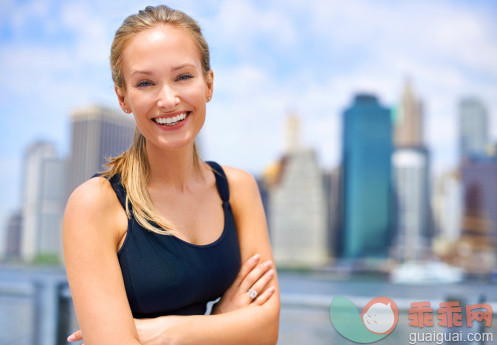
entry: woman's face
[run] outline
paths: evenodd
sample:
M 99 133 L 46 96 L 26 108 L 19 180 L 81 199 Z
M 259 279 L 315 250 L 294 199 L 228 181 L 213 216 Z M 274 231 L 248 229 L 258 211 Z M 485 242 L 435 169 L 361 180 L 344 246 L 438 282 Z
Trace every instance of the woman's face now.
M 147 140 L 147 146 L 152 145 L 160 149 L 173 149 L 183 147 L 192 143 L 204 124 L 206 111 L 206 103 L 212 94 L 213 86 L 213 75 L 212 71 L 205 75 L 202 66 L 200 52 L 193 39 L 185 30 L 166 24 L 159 24 L 150 29 L 145 30 L 135 35 L 128 43 L 123 52 L 123 72 L 126 88 L 122 93 L 116 88 L 121 107 L 133 113 L 138 127 Z

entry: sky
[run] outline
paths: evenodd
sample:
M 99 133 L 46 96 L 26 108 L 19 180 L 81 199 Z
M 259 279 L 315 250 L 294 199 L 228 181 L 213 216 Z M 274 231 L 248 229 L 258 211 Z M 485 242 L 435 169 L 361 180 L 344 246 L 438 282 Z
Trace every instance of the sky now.
M 491 137 L 497 141 L 497 1 L 425 0 L 408 1 L 378 0 L 305 0 L 183 0 L 166 2 L 169 6 L 184 11 L 199 22 L 211 49 L 211 64 L 215 75 L 213 100 L 208 105 L 206 122 L 199 139 L 205 159 L 241 168 L 258 175 L 272 162 L 280 157 L 284 149 L 283 132 L 285 119 L 291 111 L 300 117 L 302 144 L 315 149 L 319 163 L 325 169 L 335 168 L 340 162 L 342 114 L 358 91 L 376 94 L 384 106 L 397 107 L 406 79 L 410 80 L 424 107 L 424 140 L 431 152 L 433 174 L 454 168 L 457 160 L 458 104 L 462 97 L 478 97 L 488 109 Z M 1 0 L 0 5 L 0 105 L 1 112 L 0 159 L 0 229 L 4 228 L 7 216 L 21 205 L 22 160 L 26 148 L 37 139 L 55 143 L 61 157 L 67 157 L 69 149 L 70 113 L 93 103 L 119 109 L 111 78 L 108 58 L 113 35 L 126 16 L 160 2 L 85 0 L 60 1 L 32 0 L 21 1 Z

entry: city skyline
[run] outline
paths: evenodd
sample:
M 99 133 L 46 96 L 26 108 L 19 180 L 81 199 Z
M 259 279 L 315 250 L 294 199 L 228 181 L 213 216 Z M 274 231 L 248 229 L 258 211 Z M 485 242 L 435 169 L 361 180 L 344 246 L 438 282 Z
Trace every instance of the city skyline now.
M 433 188 L 434 198 L 430 203 L 429 152 L 424 146 L 406 146 L 393 149 L 394 120 L 390 108 L 382 106 L 375 95 L 357 93 L 353 102 L 344 112 L 343 172 L 330 172 L 322 169 L 316 158 L 315 150 L 300 146 L 300 121 L 295 114 L 289 114 L 286 126 L 286 149 L 280 161 L 265 171 L 262 189 L 269 197 L 269 208 L 265 206 L 276 264 L 288 267 L 324 267 L 335 259 L 352 259 L 391 258 L 399 260 L 422 260 L 431 258 L 432 248 L 439 258 L 466 267 L 470 273 L 488 273 L 495 265 L 495 227 L 488 215 L 493 215 L 495 192 L 495 176 L 497 161 L 495 148 L 486 155 L 479 153 L 466 157 L 461 161 L 462 191 L 459 195 L 441 190 L 439 184 Z M 61 258 L 60 237 L 63 205 L 67 196 L 64 192 L 66 174 L 75 180 L 69 184 L 69 190 L 103 167 L 106 157 L 115 155 L 125 150 L 131 139 L 133 128 L 130 120 L 109 109 L 92 106 L 76 110 L 72 116 L 72 154 L 64 159 L 58 157 L 56 147 L 50 142 L 34 142 L 25 152 L 22 215 L 17 211 L 10 216 L 6 229 L 7 236 L 0 240 L 0 253 L 4 248 L 8 258 L 28 263 Z M 443 212 L 438 201 L 445 199 L 448 204 L 454 205 L 454 197 L 463 199 L 465 216 L 462 222 L 459 214 L 447 209 Z M 474 253 L 471 260 L 464 260 L 462 247 L 470 245 Z M 490 239 L 482 252 L 481 243 L 475 240 L 482 233 Z M 436 211 L 439 227 L 436 231 L 431 225 L 432 210 Z M 484 255 L 485 267 L 476 262 L 480 255 Z M 449 230 L 448 223 L 453 223 L 457 228 Z M 66 164 L 73 160 L 79 164 Z M 440 223 L 445 218 L 445 225 Z
M 271 1 L 263 4 L 257 1 L 171 1 L 169 5 L 187 12 L 200 22 L 211 48 L 215 80 L 215 91 L 202 137 L 205 148 L 205 158 L 259 173 L 282 152 L 282 120 L 291 109 L 302 116 L 302 136 L 304 144 L 316 148 L 319 164 L 328 169 L 338 166 L 340 159 L 341 113 L 356 93 L 362 90 L 376 94 L 383 104 L 393 108 L 399 103 L 404 79 L 409 76 L 424 107 L 426 144 L 432 152 L 433 168 L 438 172 L 457 163 L 457 106 L 461 97 L 476 96 L 488 109 L 491 138 L 496 137 L 497 83 L 496 4 L 489 1 L 396 2 L 378 1 L 373 4 L 365 1 L 338 2 L 312 1 L 306 3 Z M 125 0 L 118 5 L 98 1 L 61 3 L 49 1 L 29 1 L 22 3 L 5 1 L 1 3 L 0 61 L 4 67 L 0 100 L 4 113 L 2 124 L 7 130 L 0 140 L 1 187 L 3 191 L 0 201 L 0 225 L 5 227 L 8 214 L 20 206 L 20 183 L 22 153 L 30 143 L 40 138 L 53 142 L 65 157 L 69 150 L 69 116 L 73 109 L 95 103 L 118 109 L 108 68 L 108 52 L 113 34 L 125 16 L 142 8 L 143 3 Z

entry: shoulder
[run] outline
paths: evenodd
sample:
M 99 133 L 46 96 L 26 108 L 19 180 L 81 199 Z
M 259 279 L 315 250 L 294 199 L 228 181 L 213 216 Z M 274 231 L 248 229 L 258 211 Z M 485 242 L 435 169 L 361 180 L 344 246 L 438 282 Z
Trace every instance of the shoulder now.
M 108 208 L 115 204 L 116 197 L 112 187 L 108 180 L 103 177 L 97 176 L 86 181 L 75 189 L 69 197 L 67 205 L 67 209 L 77 209 L 80 211 L 99 211 L 103 208 Z
M 117 221 L 124 211 L 119 209 L 120 205 L 116 195 L 111 185 L 108 180 L 102 177 L 95 177 L 88 180 L 75 189 L 68 199 L 64 215 L 63 227 L 64 237 L 81 236 L 89 235 L 101 237 L 106 235 L 113 239 L 117 236 L 118 228 L 116 225 L 122 223 Z M 101 231 L 102 228 L 109 229 L 109 231 Z
M 259 190 L 257 183 L 253 175 L 246 171 L 241 169 L 229 166 L 221 165 L 227 177 L 228 182 L 230 190 L 230 203 L 235 207 L 239 205 L 243 207 L 245 203 L 250 202 L 260 197 Z
M 237 191 L 246 191 L 252 189 L 257 188 L 257 182 L 252 174 L 244 170 L 230 166 L 222 165 L 222 167 L 227 177 L 229 183 L 230 189 L 233 189 Z

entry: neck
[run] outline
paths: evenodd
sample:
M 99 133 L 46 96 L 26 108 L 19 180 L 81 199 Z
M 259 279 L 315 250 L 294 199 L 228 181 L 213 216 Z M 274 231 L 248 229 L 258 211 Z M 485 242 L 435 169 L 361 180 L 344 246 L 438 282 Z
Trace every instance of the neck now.
M 193 157 L 193 144 L 186 147 L 167 151 L 161 150 L 153 145 L 146 143 L 146 151 L 150 168 L 150 172 L 148 184 L 149 188 L 172 188 L 182 192 L 190 189 L 189 186 L 200 178 L 196 172 Z

